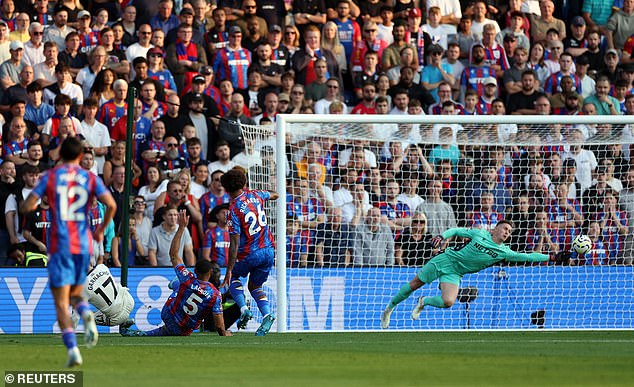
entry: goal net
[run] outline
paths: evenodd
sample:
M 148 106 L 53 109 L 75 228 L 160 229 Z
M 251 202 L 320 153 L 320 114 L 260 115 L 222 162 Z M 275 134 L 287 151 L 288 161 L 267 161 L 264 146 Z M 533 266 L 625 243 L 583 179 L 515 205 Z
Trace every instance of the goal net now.
M 266 286 L 278 314 L 278 330 L 380 330 L 380 314 L 397 290 L 415 276 L 418 270 L 437 253 L 431 246 L 431 238 L 452 227 L 474 227 L 490 230 L 502 219 L 511 219 L 516 227 L 507 243 L 515 252 L 552 254 L 569 250 L 576 235 L 585 234 L 593 240 L 593 248 L 586 255 L 573 254 L 570 265 L 503 263 L 463 277 L 456 304 L 448 309 L 425 308 L 418 321 L 409 318 L 419 296 L 439 295 L 438 282 L 426 285 L 398 306 L 392 315 L 391 330 L 442 329 L 559 329 L 634 328 L 634 273 L 632 269 L 634 212 L 634 168 L 630 173 L 630 150 L 634 120 L 628 117 L 514 116 L 358 116 L 280 115 L 276 126 L 242 127 L 246 144 L 261 153 L 261 163 L 249 167 L 249 187 L 279 191 L 281 198 L 267 209 L 268 221 L 273 227 L 277 242 L 277 265 Z M 448 247 L 457 249 L 465 241 L 453 240 Z

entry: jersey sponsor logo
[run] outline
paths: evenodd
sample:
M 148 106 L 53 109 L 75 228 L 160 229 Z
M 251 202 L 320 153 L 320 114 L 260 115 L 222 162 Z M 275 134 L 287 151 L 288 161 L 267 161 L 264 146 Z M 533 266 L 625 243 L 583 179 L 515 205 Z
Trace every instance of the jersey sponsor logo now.
M 482 245 L 477 242 L 474 242 L 473 245 L 476 249 L 492 257 L 493 258 L 497 258 L 498 256 L 499 255 L 495 252 Z

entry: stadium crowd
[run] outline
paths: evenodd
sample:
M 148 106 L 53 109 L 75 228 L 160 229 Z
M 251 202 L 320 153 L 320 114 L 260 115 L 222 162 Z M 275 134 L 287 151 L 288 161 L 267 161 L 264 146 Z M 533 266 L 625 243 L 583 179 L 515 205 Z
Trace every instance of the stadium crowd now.
M 34 213 L 19 214 L 19 205 L 37 183 L 40 173 L 58 162 L 61 142 L 69 136 L 81 136 L 86 145 L 82 166 L 101 176 L 120 206 L 103 244 L 96 245 L 95 261 L 121 265 L 121 220 L 128 209 L 124 191 L 126 173 L 133 174 L 134 196 L 130 220 L 130 264 L 136 266 L 169 266 L 169 245 L 177 230 L 177 210 L 186 209 L 191 223 L 180 244 L 185 263 L 192 266 L 197 259 L 209 259 L 225 266 L 229 243 L 226 217 L 228 197 L 219 181 L 224 172 L 237 166 L 274 179 L 274 138 L 257 142 L 243 136 L 240 125 L 272 125 L 280 113 L 322 114 L 599 115 L 634 114 L 634 0 L 511 0 L 507 1 L 411 0 L 217 0 L 61 0 L 0 1 L 0 118 L 3 128 L 0 173 L 0 266 L 33 266 L 45 262 L 48 203 L 42 201 Z M 367 140 L 344 140 L 325 136 L 292 141 L 288 148 L 287 237 L 288 262 L 290 266 L 421 265 L 431 257 L 430 237 L 454 226 L 492 228 L 503 217 L 516 223 L 511 245 L 516 251 L 554 253 L 568 248 L 576 234 L 589 234 L 595 243 L 591 253 L 573 260 L 576 265 L 632 264 L 631 228 L 634 223 L 634 168 L 630 167 L 630 145 L 634 139 L 631 127 L 606 125 L 550 126 L 545 130 L 508 124 L 495 127 L 378 125 Z M 124 168 L 128 89 L 138 89 L 134 104 L 133 170 Z M 91 215 L 95 227 L 103 219 L 104 207 L 96 200 Z M 499 145 L 467 145 L 474 142 Z

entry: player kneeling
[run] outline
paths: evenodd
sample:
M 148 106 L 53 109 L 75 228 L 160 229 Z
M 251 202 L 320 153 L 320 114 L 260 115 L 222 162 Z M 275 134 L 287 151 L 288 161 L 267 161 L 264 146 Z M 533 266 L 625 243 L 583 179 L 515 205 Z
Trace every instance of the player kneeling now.
M 126 327 L 130 326 L 135 322 L 129 318 L 129 316 L 134 307 L 134 301 L 127 288 L 122 286 L 114 279 L 107 266 L 99 263 L 88 275 L 84 287 L 84 298 L 98 310 L 94 315 L 96 324 L 103 326 L 113 326 L 122 325 Z M 72 317 L 75 325 L 78 323 L 79 317 L 74 313 Z
M 188 336 L 201 325 L 202 321 L 212 314 L 216 330 L 220 336 L 231 336 L 231 332 L 225 329 L 223 318 L 223 312 L 221 304 L 221 295 L 217 288 L 209 281 L 213 271 L 211 262 L 203 260 L 196 263 L 195 270 L 195 275 L 188 271 L 179 255 L 181 240 L 183 234 L 189 222 L 189 218 L 183 210 L 178 215 L 178 229 L 170 245 L 169 255 L 179 281 L 178 290 L 169 297 L 162 310 L 161 317 L 164 324 L 158 328 L 148 331 L 134 330 L 122 327 L 119 332 L 124 336 Z M 168 206 L 167 215 L 172 211 L 177 212 L 176 207 Z

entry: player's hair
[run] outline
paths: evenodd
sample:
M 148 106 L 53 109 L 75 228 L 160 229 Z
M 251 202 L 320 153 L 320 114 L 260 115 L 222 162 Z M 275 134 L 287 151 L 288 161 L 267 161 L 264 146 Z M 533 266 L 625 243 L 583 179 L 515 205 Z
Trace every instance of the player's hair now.
M 202 259 L 197 262 L 195 266 L 194 271 L 197 277 L 207 276 L 210 275 L 211 271 L 213 270 L 212 263 L 209 261 Z
M 501 225 L 503 224 L 507 224 L 513 228 L 513 229 L 515 228 L 514 224 L 511 220 L 503 219 L 501 221 L 500 219 L 496 225 L 496 227 Z
M 63 161 L 72 161 L 77 159 L 83 152 L 83 146 L 81 140 L 77 137 L 67 137 L 62 143 L 60 151 L 60 155 Z
M 242 170 L 236 169 L 232 169 L 227 172 L 221 177 L 221 183 L 222 185 L 228 193 L 236 192 L 242 189 L 246 184 L 246 174 Z

